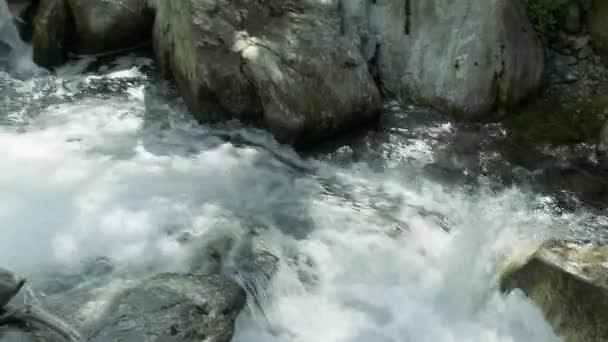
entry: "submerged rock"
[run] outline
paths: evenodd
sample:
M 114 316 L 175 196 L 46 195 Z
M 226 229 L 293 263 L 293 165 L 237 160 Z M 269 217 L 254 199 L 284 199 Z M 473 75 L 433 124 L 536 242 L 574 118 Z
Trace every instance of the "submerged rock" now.
M 44 301 L 51 312 L 62 317 L 80 331 L 86 341 L 196 341 L 229 342 L 232 336 L 236 317 L 244 307 L 246 299 L 244 291 L 236 284 L 219 275 L 161 274 L 142 281 L 110 285 L 102 288 L 76 288 L 67 292 L 46 297 Z
M 21 289 L 25 283 L 25 279 L 21 278 L 14 273 L 10 271 L 0 268 L 0 311 L 14 298 Z
M 374 119 L 381 112 L 381 97 L 359 48 L 359 35 L 343 33 L 341 16 L 334 2 L 281 0 L 277 1 L 178 0 L 174 1 L 152 0 L 157 13 L 154 34 L 155 54 L 163 69 L 175 79 L 190 108 L 199 119 L 206 121 L 222 120 L 234 117 L 268 126 L 279 140 L 298 145 L 326 138 L 338 132 Z
M 608 319 L 608 246 L 602 246 L 562 241 L 552 241 L 545 244 L 525 257 L 517 259 L 510 265 L 502 276 L 501 285 L 504 290 L 521 289 L 540 307 L 556 332 L 564 337 L 566 342 L 598 342 L 608 340 L 608 327 L 605 323 Z

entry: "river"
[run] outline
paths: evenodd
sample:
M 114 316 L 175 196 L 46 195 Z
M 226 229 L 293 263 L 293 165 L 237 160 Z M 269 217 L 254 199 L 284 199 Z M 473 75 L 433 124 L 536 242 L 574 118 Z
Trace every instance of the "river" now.
M 237 342 L 401 342 L 501 342 L 558 341 L 538 309 L 518 291 L 503 295 L 497 288 L 497 276 L 505 255 L 548 239 L 588 228 L 581 226 L 584 214 L 555 211 L 553 198 L 513 187 L 497 190 L 482 180 L 474 187 L 440 182 L 420 171 L 431 150 L 428 141 L 392 137 L 368 154 L 352 159 L 353 149 L 342 147 L 304 157 L 274 141 L 268 133 L 232 122 L 213 126 L 196 124 L 173 89 L 155 76 L 151 59 L 139 56 L 125 56 L 100 65 L 93 59 L 82 58 L 57 70 L 56 75 L 22 81 L 0 70 L 0 227 L 0 264 L 33 279 L 50 270 L 77 267 L 82 261 L 101 256 L 112 259 L 125 277 L 138 277 L 162 271 L 183 271 L 187 268 L 189 249 L 178 241 L 180 236 L 197 236 L 216 231 L 243 236 L 254 231 L 261 246 L 280 259 L 269 286 L 256 293 L 258 305 L 240 315 L 233 340 Z M 264 272 L 240 272 L 240 282 L 260 283 Z M 398 108 L 386 114 L 404 113 Z M 440 125 L 433 129 L 450 129 Z

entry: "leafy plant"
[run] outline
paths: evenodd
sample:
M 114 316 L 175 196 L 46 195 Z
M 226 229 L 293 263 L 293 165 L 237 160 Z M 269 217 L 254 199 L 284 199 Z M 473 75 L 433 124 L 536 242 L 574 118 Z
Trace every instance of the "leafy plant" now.
M 557 27 L 557 11 L 559 7 L 559 2 L 552 0 L 527 0 L 527 8 L 530 19 L 535 30 L 543 34 L 546 34 L 555 31 Z

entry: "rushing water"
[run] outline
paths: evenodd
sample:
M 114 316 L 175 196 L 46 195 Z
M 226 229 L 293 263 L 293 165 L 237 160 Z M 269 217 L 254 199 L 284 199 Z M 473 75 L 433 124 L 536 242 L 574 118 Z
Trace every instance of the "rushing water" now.
M 10 71 L 13 76 L 23 79 L 46 73 L 44 69 L 38 67 L 32 60 L 33 53 L 31 46 L 22 41 L 18 30 L 14 23 L 12 14 L 9 9 L 8 5 L 6 1 L 0 1 L 0 65 L 4 64 L 8 66 Z
M 124 274 L 133 276 L 168 270 L 184 270 L 190 253 L 179 241 L 179 236 L 223 232 L 243 237 L 255 231 L 257 244 L 280 259 L 268 286 L 258 287 L 256 305 L 239 317 L 234 342 L 370 342 L 408 341 L 425 342 L 538 342 L 559 341 L 533 304 L 517 291 L 505 296 L 497 290 L 496 276 L 505 254 L 577 228 L 580 215 L 560 214 L 551 209 L 551 199 L 514 189 L 492 191 L 482 183 L 475 189 L 444 185 L 425 177 L 414 161 L 424 158 L 424 141 L 386 141 L 387 158 L 351 161 L 346 148 L 304 159 L 287 147 L 276 144 L 268 134 L 232 123 L 212 127 L 196 125 L 167 87 L 144 72 L 150 65 L 149 59 L 124 57 L 94 72 L 87 72 L 90 60 L 77 61 L 57 71 L 57 76 L 21 81 L 0 72 L 0 227 L 0 264 L 34 278 L 43 271 L 71 267 L 93 257 L 106 256 L 115 261 Z M 247 260 L 233 260 L 237 281 L 263 286 L 266 271 L 246 268 Z

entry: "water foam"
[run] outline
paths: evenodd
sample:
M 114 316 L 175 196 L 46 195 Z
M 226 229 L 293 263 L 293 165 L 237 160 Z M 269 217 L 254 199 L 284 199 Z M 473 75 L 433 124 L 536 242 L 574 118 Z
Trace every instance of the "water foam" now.
M 539 242 L 551 233 L 556 217 L 535 198 L 513 189 L 499 193 L 448 189 L 422 177 L 412 177 L 403 165 L 378 173 L 364 164 L 340 167 L 318 160 L 300 160 L 290 149 L 276 145 L 268 135 L 252 130 L 199 127 L 180 110 L 155 97 L 146 84 L 132 84 L 129 89 L 114 96 L 82 95 L 78 101 L 61 101 L 32 116 L 20 130 L 13 126 L 0 127 L 0 185 L 1 265 L 31 276 L 51 268 L 75 267 L 81 261 L 103 255 L 112 258 L 127 275 L 186 269 L 189 252 L 179 241 L 180 234 L 204 235 L 212 231 L 256 232 L 265 249 L 280 259 L 269 283 L 260 272 L 240 273 L 241 281 L 262 285 L 255 292 L 262 315 L 241 314 L 233 341 L 352 342 L 384 341 L 473 342 L 558 341 L 538 310 L 520 292 L 504 295 L 497 290 L 496 273 L 503 256 L 523 244 Z M 226 132 L 254 140 L 255 144 L 227 142 L 222 137 Z M 117 78 L 134 76 L 124 70 L 107 74 Z

